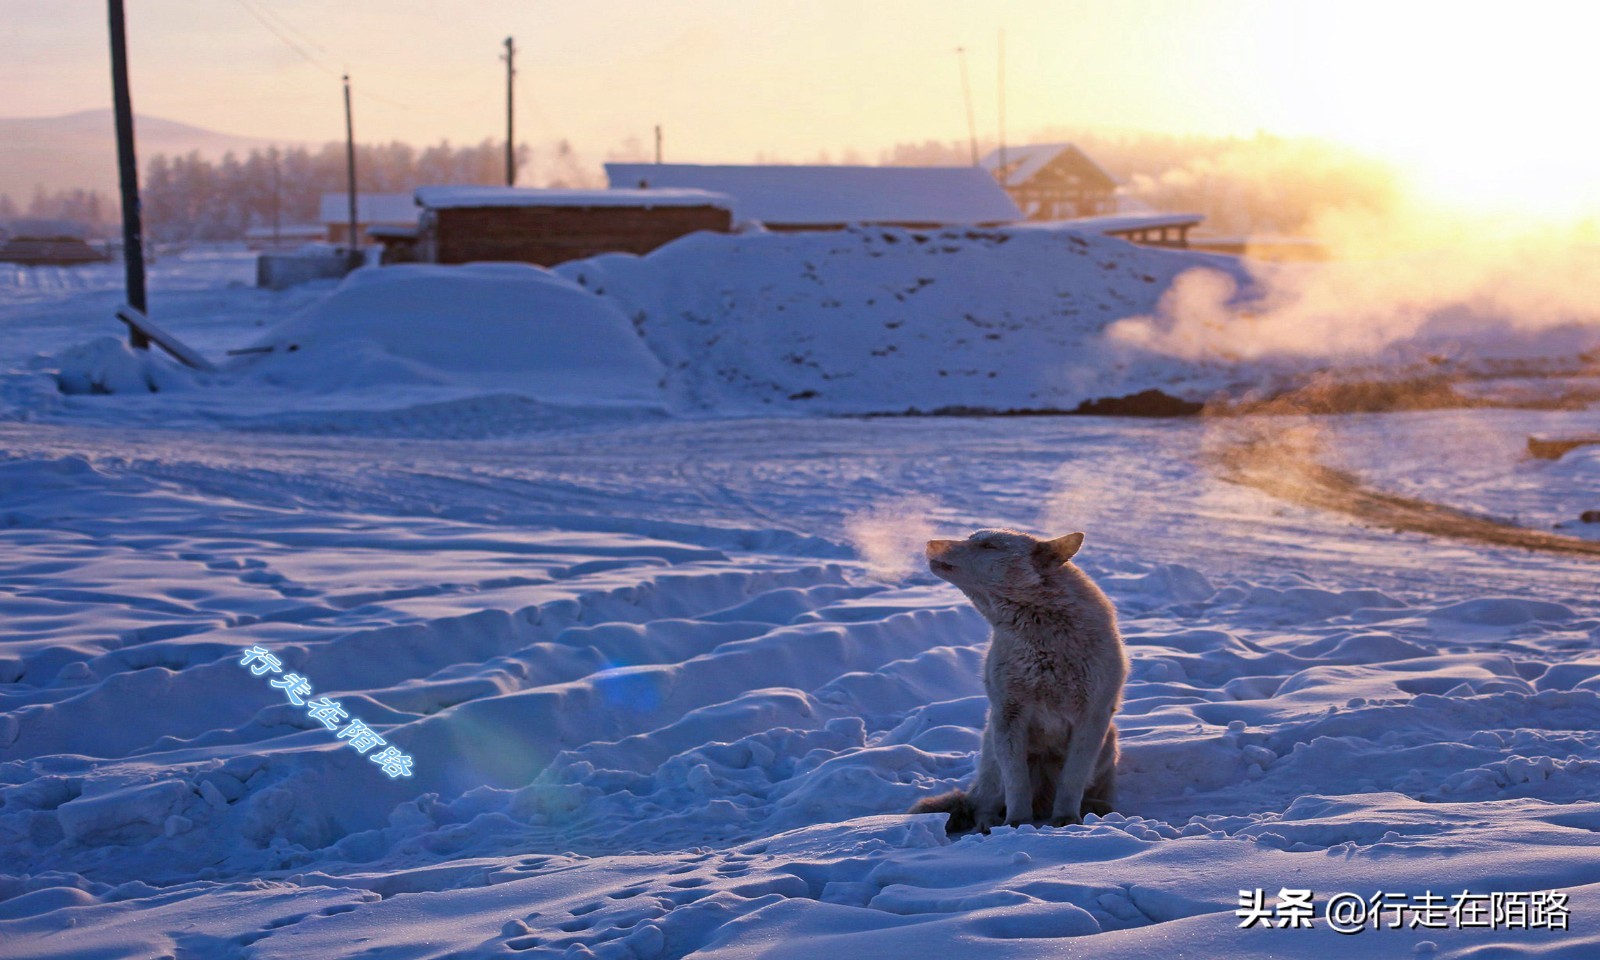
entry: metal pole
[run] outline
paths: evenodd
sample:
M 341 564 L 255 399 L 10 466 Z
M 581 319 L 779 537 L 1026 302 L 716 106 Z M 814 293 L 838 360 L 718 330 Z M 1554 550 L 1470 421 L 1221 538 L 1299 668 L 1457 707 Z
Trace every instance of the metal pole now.
M 1005 62 L 1005 32 L 1002 28 L 999 32 L 998 79 L 998 158 L 997 175 L 1004 187 L 1007 179 L 1005 171 L 1007 166 L 1005 119 L 1006 85 Z
M 108 0 L 108 11 L 116 133 L 117 134 L 127 303 L 141 315 L 147 312 L 146 280 L 142 240 L 142 226 L 135 149 L 134 124 L 127 66 L 124 7 L 122 0 Z M 129 330 L 130 346 L 140 349 L 149 349 L 149 338 L 130 325 Z
M 516 175 L 514 153 L 514 79 L 515 73 L 514 62 L 515 50 L 513 37 L 507 37 L 504 42 L 506 52 L 503 57 L 507 65 L 506 82 L 506 153 L 505 157 L 506 167 L 506 186 L 514 186 Z
M 978 149 L 977 145 L 975 121 L 967 66 L 966 51 L 964 47 L 959 47 L 955 49 L 959 56 L 961 77 L 969 131 L 969 140 L 971 152 L 971 162 L 974 167 L 979 165 Z
M 350 82 L 348 75 L 343 75 L 343 84 L 347 141 L 347 159 L 348 225 L 347 248 L 352 255 L 359 250 L 356 166 Z
M 273 199 L 272 204 L 273 226 L 273 248 L 275 252 L 281 248 L 281 158 L 279 150 L 275 145 L 272 149 L 271 155 L 273 162 Z

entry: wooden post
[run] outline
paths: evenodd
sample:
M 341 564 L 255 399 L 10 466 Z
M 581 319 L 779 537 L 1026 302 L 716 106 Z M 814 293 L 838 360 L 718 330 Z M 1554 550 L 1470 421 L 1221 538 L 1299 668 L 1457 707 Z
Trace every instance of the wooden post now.
M 506 53 L 502 56 L 506 63 L 506 152 L 505 156 L 506 170 L 506 186 L 514 186 L 516 177 L 515 163 L 514 132 L 514 58 L 516 52 L 513 37 L 507 37 L 504 42 Z
M 966 111 L 972 165 L 975 167 L 979 165 L 978 149 L 977 145 L 975 121 L 967 66 L 966 51 L 964 47 L 959 47 L 955 49 L 959 56 L 961 79 Z
M 273 236 L 272 247 L 275 253 L 281 248 L 281 156 L 278 148 L 274 146 L 271 152 L 273 164 L 273 199 L 272 204 L 273 226 Z
M 142 221 L 135 151 L 134 125 L 127 65 L 124 8 L 122 0 L 108 0 L 108 11 L 115 118 L 118 152 L 127 303 L 141 315 L 147 313 L 146 277 L 142 241 Z M 129 326 L 129 345 L 138 349 L 148 349 L 151 339 L 141 331 Z
M 351 254 L 351 261 L 359 248 L 356 168 L 350 81 L 348 75 L 343 75 L 343 81 L 347 144 L 348 233 L 347 240 L 347 249 Z
M 1006 88 L 1005 65 L 1005 33 L 1003 29 L 999 30 L 998 76 L 998 164 L 996 170 L 997 176 L 1003 187 L 1007 186 L 1006 168 L 1007 162 L 1005 118 L 1005 100 Z

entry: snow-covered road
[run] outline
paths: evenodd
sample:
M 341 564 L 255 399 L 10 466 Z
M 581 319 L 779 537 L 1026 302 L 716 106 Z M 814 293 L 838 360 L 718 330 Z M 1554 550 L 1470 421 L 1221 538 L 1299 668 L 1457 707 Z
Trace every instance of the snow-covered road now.
M 633 956 L 808 956 L 827 943 L 845 955 L 1147 956 L 1158 947 L 1179 956 L 1399 955 L 1426 938 L 1451 951 L 1510 939 L 1588 951 L 1597 942 L 1547 931 L 1236 931 L 1239 889 L 1305 886 L 1318 892 L 1570 890 L 1575 918 L 1600 906 L 1600 808 L 1600 665 L 1594 564 L 1365 529 L 1219 480 L 1205 465 L 1228 423 L 995 418 L 597 422 L 516 438 L 464 441 L 191 432 L 16 423 L 0 426 L 5 650 L 3 933 L 27 956 L 497 956 L 516 951 Z M 1123 817 L 1065 830 L 1006 830 L 949 845 L 935 819 L 898 816 L 915 797 L 968 775 L 981 722 L 982 623 L 952 590 L 924 575 L 888 576 L 921 537 L 995 524 L 1090 534 L 1082 560 L 1118 601 L 1135 666 L 1124 711 Z M 393 780 L 236 661 L 258 643 L 415 759 L 414 777 Z M 1349 419 L 1341 429 L 1383 431 L 1382 418 Z

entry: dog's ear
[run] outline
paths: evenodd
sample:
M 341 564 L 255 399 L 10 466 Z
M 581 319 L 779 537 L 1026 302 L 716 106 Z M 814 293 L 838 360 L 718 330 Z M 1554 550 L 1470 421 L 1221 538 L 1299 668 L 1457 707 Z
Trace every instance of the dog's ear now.
M 1049 569 L 1070 561 L 1081 548 L 1085 535 L 1081 532 L 1075 532 L 1052 540 L 1039 542 L 1034 549 L 1036 562 L 1042 568 Z

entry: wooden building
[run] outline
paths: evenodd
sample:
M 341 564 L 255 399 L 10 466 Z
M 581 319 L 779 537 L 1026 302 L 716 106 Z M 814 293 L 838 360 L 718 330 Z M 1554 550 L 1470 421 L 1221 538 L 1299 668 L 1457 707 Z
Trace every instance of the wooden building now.
M 245 239 L 248 249 L 259 252 L 281 252 L 296 249 L 307 244 L 323 242 L 328 239 L 328 226 L 321 223 L 299 223 L 274 226 L 257 226 L 246 229 Z
M 357 192 L 357 228 L 362 244 L 372 242 L 370 231 L 373 227 L 417 227 L 419 212 L 410 193 L 369 193 Z M 326 241 L 341 246 L 348 246 L 349 220 L 348 193 L 323 193 L 320 205 L 320 220 L 324 227 Z
M 18 220 L 0 230 L 0 261 L 31 265 L 67 266 L 108 261 L 110 257 L 105 249 L 91 246 L 87 241 L 88 231 L 86 226 L 72 221 L 37 219 Z
M 1022 220 L 1021 212 L 991 176 L 974 167 L 892 167 L 813 165 L 720 165 L 606 163 L 609 185 L 619 189 L 677 188 L 714 191 L 732 197 L 735 223 L 757 223 L 773 231 L 831 230 L 857 224 L 925 229 L 998 225 Z
M 481 261 L 518 261 L 546 266 L 612 252 L 644 254 L 682 236 L 699 231 L 729 232 L 732 224 L 729 197 L 699 190 L 580 190 L 453 186 L 419 188 L 415 200 L 422 209 L 415 256 L 421 261 L 448 264 Z
M 1118 181 L 1072 143 L 1052 143 L 1010 147 L 990 153 L 980 164 L 1005 189 L 1028 220 L 1049 221 L 1109 214 L 1116 209 L 1115 192 Z

